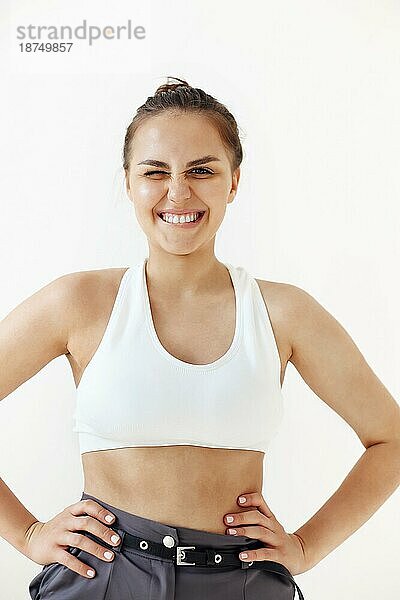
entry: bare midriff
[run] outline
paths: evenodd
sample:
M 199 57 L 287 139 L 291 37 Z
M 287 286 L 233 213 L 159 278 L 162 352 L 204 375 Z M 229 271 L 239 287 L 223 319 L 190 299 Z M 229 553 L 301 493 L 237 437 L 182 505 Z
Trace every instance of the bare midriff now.
M 186 527 L 225 535 L 227 526 L 224 522 L 224 514 L 249 510 L 238 505 L 236 500 L 240 494 L 261 491 L 263 484 L 263 459 L 265 455 L 262 451 L 213 448 L 175 445 L 176 446 L 123 448 L 82 453 L 82 461 L 84 473 L 84 492 L 118 508 L 137 515 L 176 527 Z

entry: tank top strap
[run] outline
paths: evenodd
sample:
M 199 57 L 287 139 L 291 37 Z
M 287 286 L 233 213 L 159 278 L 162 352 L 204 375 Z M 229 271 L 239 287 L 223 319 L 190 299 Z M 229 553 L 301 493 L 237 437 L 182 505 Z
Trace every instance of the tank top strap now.
M 280 379 L 281 365 L 281 361 L 278 347 L 267 303 L 255 278 L 242 266 L 233 267 L 236 272 L 243 305 L 243 317 L 245 324 L 244 328 L 248 335 L 254 335 L 258 338 L 258 342 L 264 347 L 264 351 L 272 362 L 274 367 L 274 371 L 278 374 L 279 389 L 281 389 Z

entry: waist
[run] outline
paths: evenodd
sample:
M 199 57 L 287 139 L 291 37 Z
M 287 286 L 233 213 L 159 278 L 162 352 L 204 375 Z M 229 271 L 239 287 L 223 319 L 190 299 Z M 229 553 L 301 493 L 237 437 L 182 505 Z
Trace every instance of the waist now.
M 82 459 L 85 483 L 84 492 L 128 512 L 163 523 L 221 534 L 227 532 L 223 517 L 229 512 L 240 512 L 244 509 L 237 504 L 237 499 L 240 494 L 263 490 L 263 453 L 249 450 L 232 450 L 187 446 L 156 447 L 126 448 L 84 453 Z

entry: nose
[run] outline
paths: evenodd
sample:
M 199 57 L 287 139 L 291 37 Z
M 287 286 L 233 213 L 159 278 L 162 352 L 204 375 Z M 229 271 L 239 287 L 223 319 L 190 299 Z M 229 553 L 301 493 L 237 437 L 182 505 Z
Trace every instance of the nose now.
M 167 198 L 172 201 L 178 202 L 190 198 L 191 194 L 190 187 L 187 182 L 184 178 L 172 178 L 169 180 L 168 187 Z

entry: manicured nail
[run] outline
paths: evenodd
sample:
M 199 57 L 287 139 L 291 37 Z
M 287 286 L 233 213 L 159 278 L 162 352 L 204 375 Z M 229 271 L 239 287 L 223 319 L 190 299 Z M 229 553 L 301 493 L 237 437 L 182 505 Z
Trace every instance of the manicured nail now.
M 237 530 L 235 529 L 228 529 L 229 534 L 233 535 L 237 534 Z
M 111 559 L 113 556 L 113 554 L 109 551 L 105 551 L 104 553 L 104 557 L 107 559 Z
M 109 514 L 105 516 L 105 519 L 107 522 L 111 522 L 114 518 L 114 516 L 110 514 Z
M 111 541 L 114 543 L 118 543 L 120 538 L 118 537 L 120 536 L 114 535 L 111 537 Z
M 239 499 L 239 503 L 243 504 L 244 503 L 246 502 L 246 498 L 242 496 L 240 496 Z
M 241 553 L 240 556 L 240 558 L 247 558 L 248 556 L 248 554 L 246 553 Z
M 226 520 L 228 523 L 232 523 L 234 519 L 232 516 L 228 516 L 227 515 Z
M 89 569 L 88 571 L 87 569 L 87 574 L 89 577 L 93 577 L 95 574 L 95 572 L 93 570 Z

